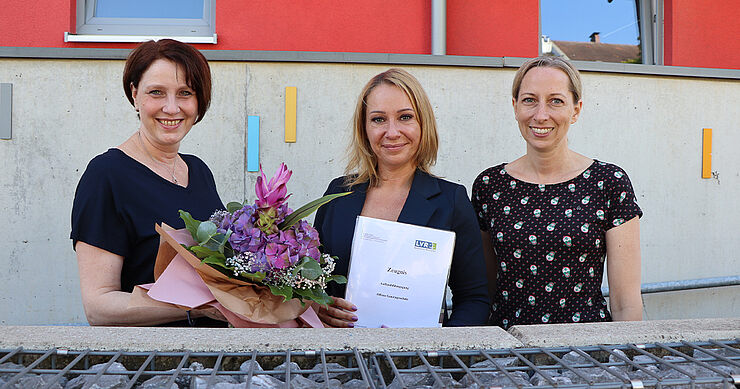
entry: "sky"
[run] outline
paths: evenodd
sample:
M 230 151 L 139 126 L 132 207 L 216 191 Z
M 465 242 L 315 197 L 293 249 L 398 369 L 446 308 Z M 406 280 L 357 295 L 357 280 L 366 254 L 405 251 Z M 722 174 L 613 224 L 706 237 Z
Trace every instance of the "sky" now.
M 600 32 L 601 43 L 627 44 L 638 44 L 638 27 L 636 21 L 636 0 L 614 0 L 610 3 L 606 0 L 540 0 L 541 12 L 541 33 L 548 36 L 553 40 L 578 41 L 589 41 L 589 36 L 594 32 Z

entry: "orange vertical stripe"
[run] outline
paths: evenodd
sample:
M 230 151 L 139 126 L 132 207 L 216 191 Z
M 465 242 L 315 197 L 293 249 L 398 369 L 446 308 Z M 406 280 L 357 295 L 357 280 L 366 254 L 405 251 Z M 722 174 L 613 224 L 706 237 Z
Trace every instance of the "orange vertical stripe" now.
M 297 121 L 296 123 L 297 97 L 297 87 L 286 87 L 285 92 L 285 142 L 292 143 L 296 142 L 297 137 L 296 133 Z
M 702 158 L 702 178 L 712 178 L 711 167 L 712 145 L 712 128 L 704 128 L 703 131 Z

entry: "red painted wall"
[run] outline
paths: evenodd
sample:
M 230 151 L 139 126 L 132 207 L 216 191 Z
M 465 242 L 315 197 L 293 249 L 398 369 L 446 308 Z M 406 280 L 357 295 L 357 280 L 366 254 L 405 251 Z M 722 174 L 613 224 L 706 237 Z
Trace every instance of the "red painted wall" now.
M 219 44 L 214 48 L 223 49 L 352 52 L 405 53 L 426 54 L 430 52 L 430 26 L 431 12 L 429 0 L 383 0 L 361 1 L 321 0 L 304 1 L 286 0 L 217 0 L 217 29 Z
M 538 56 L 539 12 L 539 0 L 449 0 L 447 4 L 447 54 L 454 55 L 512 57 L 534 57 Z
M 198 45 L 202 49 L 239 50 L 276 50 L 309 51 L 405 53 L 423 54 L 430 52 L 430 6 L 428 0 L 376 0 L 369 2 L 330 0 L 315 0 L 296 6 L 295 0 L 217 0 L 216 21 L 217 45 Z M 72 31 L 71 23 L 75 0 L 45 0 L 42 6 L 22 0 L 3 0 L 3 21 L 0 25 L 0 46 L 33 47 L 90 47 L 127 48 L 133 44 L 64 43 L 63 38 L 65 31 Z
M 46 0 L 42 2 L 36 1 L 31 2 L 24 0 L 2 0 L 2 21 L 0 25 L 0 46 L 23 47 L 76 47 L 99 48 L 119 48 L 134 47 L 130 44 L 98 44 L 94 43 L 78 44 L 64 42 L 64 32 L 72 31 L 71 27 L 73 19 L 73 12 L 74 0 Z
M 740 3 L 736 0 L 664 0 L 664 64 L 678 66 L 702 67 L 740 69 L 740 24 L 737 19 L 740 14 Z
M 431 46 L 430 0 L 375 0 L 369 1 L 317 0 L 297 2 L 293 0 L 217 0 L 216 29 L 219 41 L 218 45 L 197 45 L 202 49 L 239 50 L 271 50 L 429 54 Z M 447 4 L 447 52 L 452 55 L 532 57 L 537 55 L 538 31 L 538 0 L 449 0 Z M 740 25 L 735 18 L 740 12 L 740 2 L 736 0 L 664 0 L 664 50 L 664 63 L 668 65 L 740 69 Z M 75 0 L 46 0 L 42 2 L 29 2 L 25 0 L 3 0 L 0 28 L 0 46 L 31 47 L 131 48 L 134 44 L 64 43 L 64 31 L 71 31 Z
M 429 54 L 431 50 L 431 15 L 430 0 L 382 0 L 364 1 L 318 0 L 299 2 L 292 0 L 217 0 L 216 21 L 218 45 L 197 45 L 202 49 L 237 50 L 271 50 Z M 533 56 L 537 54 L 537 0 L 467 0 L 448 2 L 448 53 L 455 55 L 507 56 Z M 63 42 L 63 32 L 73 30 L 72 24 L 75 0 L 45 0 L 43 7 L 23 0 L 3 0 L 3 21 L 0 25 L 0 46 L 41 47 L 131 48 L 132 44 L 70 43 Z

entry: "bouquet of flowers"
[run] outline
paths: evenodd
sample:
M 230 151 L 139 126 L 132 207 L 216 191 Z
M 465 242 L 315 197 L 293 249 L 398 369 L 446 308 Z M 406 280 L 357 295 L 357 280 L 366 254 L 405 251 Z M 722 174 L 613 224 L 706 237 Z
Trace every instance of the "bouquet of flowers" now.
M 227 210 L 216 211 L 208 221 L 196 221 L 187 212 L 180 210 L 180 216 L 197 244 L 186 248 L 197 257 L 222 273 L 243 281 L 256 282 L 268 286 L 272 294 L 283 297 L 285 301 L 296 298 L 303 303 L 310 301 L 325 305 L 333 302 L 325 291 L 327 282 L 346 283 L 346 277 L 331 274 L 334 269 L 334 259 L 328 254 L 319 252 L 319 234 L 304 218 L 308 216 L 323 204 L 347 193 L 328 195 L 307 204 L 294 212 L 286 204 L 288 198 L 286 184 L 293 173 L 282 163 L 275 176 L 268 182 L 260 166 L 260 175 L 257 179 L 255 191 L 257 198 L 254 205 L 232 202 L 227 205 Z
M 255 188 L 256 200 L 253 204 L 229 203 L 226 210 L 217 211 L 206 221 L 195 220 L 188 212 L 180 210 L 180 215 L 186 224 L 186 229 L 176 230 L 166 225 L 154 226 L 161 238 L 154 271 L 156 283 L 136 286 L 128 306 L 173 306 L 188 309 L 204 306 L 216 307 L 234 327 L 293 327 L 306 325 L 318 327 L 322 325 L 311 305 L 315 303 L 324 305 L 333 302 L 325 291 L 328 282 L 346 283 L 346 277 L 332 274 L 335 258 L 320 252 L 318 232 L 303 219 L 327 202 L 349 193 L 332 194 L 313 201 L 294 211 L 288 208 L 286 184 L 292 173 L 282 163 L 275 176 L 268 181 L 261 169 Z

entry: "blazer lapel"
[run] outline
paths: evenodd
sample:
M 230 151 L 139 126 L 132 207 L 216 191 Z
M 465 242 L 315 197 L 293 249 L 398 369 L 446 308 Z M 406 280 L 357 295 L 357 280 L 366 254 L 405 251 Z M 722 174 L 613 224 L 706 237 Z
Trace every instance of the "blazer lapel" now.
M 354 186 L 350 189 L 346 188 L 343 190 L 352 191 L 351 194 L 344 197 L 347 205 L 345 209 L 346 211 L 342 216 L 347 218 L 344 225 L 350 226 L 354 229 L 356 217 L 360 215 L 363 208 L 369 183 L 361 183 Z M 334 200 L 342 200 L 342 198 Z
M 424 226 L 428 224 L 428 222 L 436 210 L 436 205 L 429 199 L 442 192 L 436 179 L 425 173 L 417 170 L 413 179 L 411 188 L 398 220 L 400 222 Z

